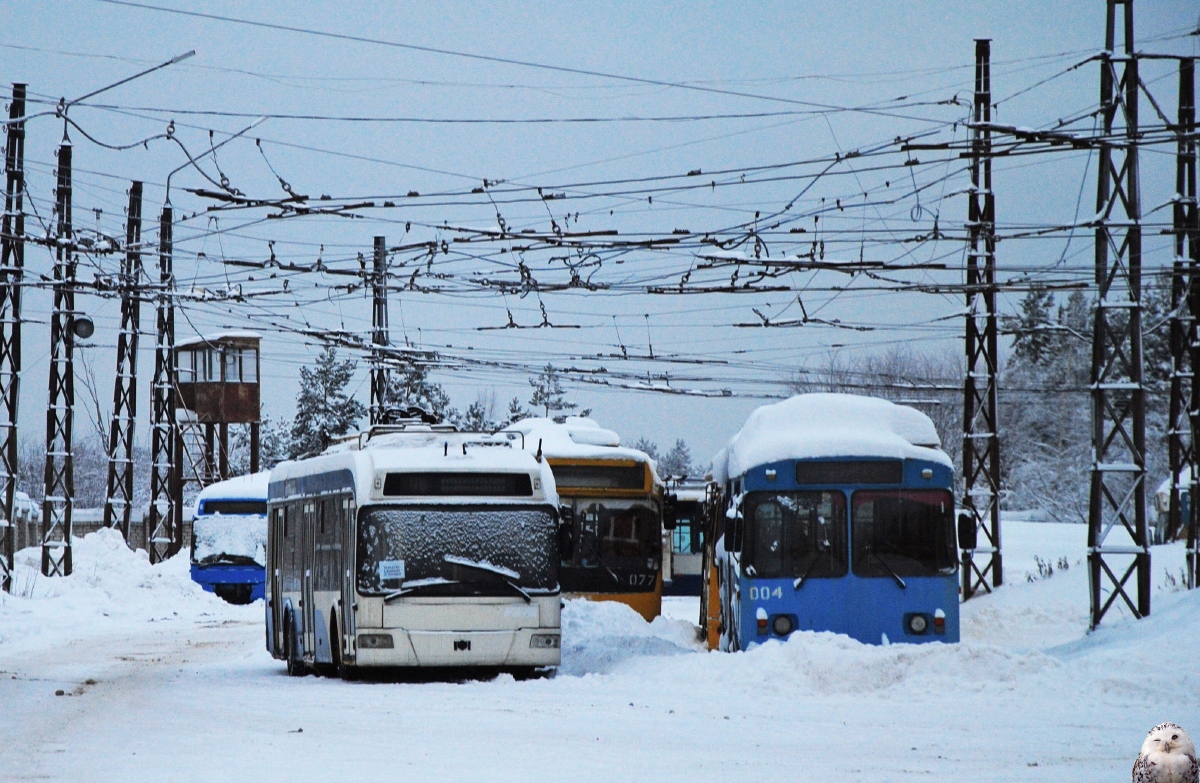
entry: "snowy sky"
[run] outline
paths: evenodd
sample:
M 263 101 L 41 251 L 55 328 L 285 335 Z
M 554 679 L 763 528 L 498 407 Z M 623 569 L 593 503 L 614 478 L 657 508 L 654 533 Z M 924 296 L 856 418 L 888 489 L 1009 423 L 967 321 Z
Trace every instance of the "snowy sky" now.
M 1039 128 L 1089 109 L 1098 95 L 1096 63 L 1061 73 L 1103 46 L 1102 2 L 885 2 L 863 14 L 861 4 L 477 4 L 206 3 L 208 13 L 443 49 L 758 95 L 754 98 L 624 81 L 248 26 L 92 1 L 11 0 L 0 7 L 0 70 L 4 82 L 25 81 L 37 101 L 78 96 L 193 48 L 196 57 L 98 97 L 70 115 L 100 141 L 122 145 L 161 132 L 172 117 L 180 140 L 195 154 L 266 114 L 443 119 L 617 118 L 742 115 L 708 120 L 528 124 L 268 120 L 202 163 L 251 197 L 283 196 L 270 166 L 299 193 L 364 198 L 467 191 L 488 179 L 589 197 L 502 205 L 508 225 L 547 232 L 552 216 L 574 231 L 620 230 L 621 234 L 714 230 L 782 209 L 809 181 L 791 178 L 661 194 L 611 195 L 622 188 L 584 183 L 764 166 L 821 158 L 929 129 L 959 140 L 970 97 L 975 37 L 991 37 L 997 121 Z M 732 389 L 740 395 L 777 395 L 795 367 L 822 365 L 830 356 L 907 345 L 955 352 L 960 296 L 877 292 L 860 277 L 843 292 L 846 276 L 790 275 L 790 291 L 739 295 L 651 296 L 628 290 L 519 296 L 461 289 L 472 273 L 512 274 L 509 254 L 444 258 L 453 293 L 392 295 L 392 337 L 455 359 L 455 368 L 435 372 L 460 407 L 493 390 L 500 410 L 514 394 L 528 399 L 527 368 L 544 363 L 606 369 L 611 381 L 668 371 L 678 389 Z M 425 195 L 392 209 L 361 210 L 359 216 L 265 222 L 263 211 L 190 216 L 210 205 L 182 189 L 208 185 L 190 169 L 172 178 L 172 204 L 187 218 L 176 226 L 176 267 L 183 286 L 210 287 L 239 281 L 245 290 L 278 290 L 279 282 L 221 266 L 220 258 L 351 265 L 379 233 L 393 245 L 454 237 L 443 225 L 495 228 L 495 208 Z M 905 262 L 946 262 L 949 270 L 906 273 L 903 280 L 961 282 L 961 242 L 870 242 L 961 228 L 965 211 L 963 161 L 896 172 L 846 166 L 804 194 L 800 207 L 899 188 L 901 174 L 924 186 L 921 199 L 829 215 L 830 256 Z M 264 331 L 266 413 L 290 416 L 298 366 L 311 361 L 317 348 L 275 326 L 368 329 L 369 299 L 328 293 L 329 277 L 294 275 L 287 294 L 255 299 L 253 306 L 190 305 L 177 322 L 180 337 L 230 326 Z M 629 442 L 642 434 L 663 443 L 684 436 L 702 458 L 717 450 L 761 400 L 748 396 L 703 400 L 572 383 L 574 399 Z M 184 162 L 178 147 L 159 141 L 126 152 L 107 152 L 72 130 L 76 146 L 75 225 L 121 235 L 128 179 L 144 179 L 148 220 L 162 207 L 166 174 Z M 1010 225 L 1070 221 L 1092 213 L 1094 160 L 1080 152 L 996 162 L 997 214 Z M 1199 54 L 1193 4 L 1150 0 L 1138 4 L 1137 38 L 1145 50 Z M 1057 263 L 1063 275 L 1087 276 L 1089 237 L 1002 243 L 998 262 L 1013 275 Z M 40 433 L 46 368 L 48 295 L 29 295 L 22 425 Z M 675 283 L 696 259 L 688 252 L 644 252 L 606 259 L 596 278 L 613 284 Z M 48 221 L 53 202 L 51 172 L 62 123 L 42 117 L 26 129 L 30 195 L 39 215 Z M 97 317 L 95 347 L 85 349 L 99 380 L 101 401 L 110 400 L 117 303 L 81 297 L 80 306 Z M 1145 212 L 1170 199 L 1171 149 L 1143 155 Z M 767 330 L 734 327 L 767 317 L 797 318 L 796 291 L 809 315 L 874 328 L 863 332 L 825 326 Z M 1168 115 L 1175 111 L 1176 82 L 1170 64 L 1146 64 L 1142 75 Z M 1167 239 L 1147 229 L 1147 266 L 1160 267 L 1171 260 Z M 144 419 L 150 376 L 152 335 L 143 340 L 140 409 Z M 480 327 L 541 324 L 543 304 L 549 323 L 583 328 L 478 331 Z M 533 274 L 560 279 L 563 266 L 531 253 Z M 39 274 L 51 269 L 46 249 L 30 246 L 26 265 Z M 808 248 L 784 237 L 769 252 L 790 255 Z M 878 113 L 813 111 L 813 105 L 878 108 Z M 241 113 L 247 117 L 183 114 L 184 110 Z M 1143 122 L 1154 121 L 1153 107 L 1142 101 Z M 153 311 L 146 307 L 142 328 L 153 330 Z

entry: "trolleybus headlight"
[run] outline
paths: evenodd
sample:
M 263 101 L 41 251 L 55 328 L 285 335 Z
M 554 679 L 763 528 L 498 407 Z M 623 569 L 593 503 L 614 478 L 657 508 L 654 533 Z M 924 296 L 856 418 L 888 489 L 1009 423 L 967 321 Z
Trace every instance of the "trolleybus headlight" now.
M 785 636 L 789 634 L 793 631 L 794 627 L 791 617 L 784 615 L 777 615 L 772 622 L 772 627 L 775 633 L 780 636 Z
M 918 635 L 924 634 L 928 628 L 928 621 L 924 615 L 920 614 L 914 614 L 909 617 L 907 624 L 908 630 L 911 634 Z
M 358 647 L 365 649 L 390 649 L 394 647 L 394 641 L 391 634 L 358 634 Z
M 560 647 L 560 635 L 556 634 L 532 634 L 530 640 L 530 648 L 545 649 L 556 649 Z

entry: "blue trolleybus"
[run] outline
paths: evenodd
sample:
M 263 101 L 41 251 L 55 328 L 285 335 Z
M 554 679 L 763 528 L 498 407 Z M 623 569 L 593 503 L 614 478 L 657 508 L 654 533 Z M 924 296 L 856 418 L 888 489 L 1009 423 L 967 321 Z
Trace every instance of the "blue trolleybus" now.
M 218 482 L 203 489 L 197 499 L 193 519 L 191 558 L 191 575 L 193 580 L 230 603 L 245 604 L 264 598 L 267 527 L 267 499 L 269 471 Z
M 700 614 L 711 645 L 734 651 L 800 630 L 839 632 L 865 643 L 959 641 L 958 570 L 951 461 L 944 453 L 931 420 L 917 410 L 878 399 L 842 394 L 805 394 L 757 410 L 714 461 L 714 475 L 722 493 L 723 513 L 715 515 L 706 548 L 706 598 Z

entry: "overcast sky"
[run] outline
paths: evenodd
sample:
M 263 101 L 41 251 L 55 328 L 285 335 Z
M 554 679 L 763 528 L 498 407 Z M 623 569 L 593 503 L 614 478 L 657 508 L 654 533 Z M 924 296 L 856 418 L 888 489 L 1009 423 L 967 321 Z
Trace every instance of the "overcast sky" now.
M 907 282 L 961 282 L 966 162 L 943 153 L 903 168 L 904 155 L 839 163 L 814 182 L 831 157 L 914 134 L 961 142 L 971 98 L 975 37 L 992 38 L 993 90 L 998 122 L 1040 128 L 1079 115 L 1074 131 L 1090 132 L 1100 65 L 1070 68 L 1103 47 L 1103 2 L 718 3 L 496 4 L 205 3 L 208 14 L 671 84 L 666 86 L 192 17 L 90 0 L 10 0 L 0 7 L 0 72 L 5 82 L 26 82 L 40 112 L 194 48 L 195 57 L 74 106 L 75 225 L 120 236 L 129 179 L 146 182 L 146 238 L 154 241 L 168 173 L 187 162 L 179 146 L 161 139 L 118 153 L 91 142 L 124 145 L 163 132 L 170 120 L 182 145 L 195 156 L 266 115 L 307 115 L 326 119 L 270 118 L 199 162 L 208 175 L 253 198 L 282 198 L 281 178 L 296 193 L 380 204 L 342 216 L 266 219 L 269 209 L 204 212 L 213 203 L 185 189 L 217 188 L 188 167 L 171 177 L 178 277 L 185 290 L 237 285 L 261 295 L 246 304 L 189 302 L 176 320 L 179 338 L 231 328 L 260 330 L 264 338 L 265 412 L 290 417 L 298 369 L 319 351 L 294 329 L 369 330 L 370 302 L 361 292 L 332 289 L 353 279 L 228 267 L 230 259 L 353 267 L 379 234 L 392 246 L 462 238 L 464 228 L 516 229 L 620 232 L 621 237 L 717 232 L 793 208 L 759 253 L 792 257 L 824 238 L 827 259 L 947 265 L 890 274 Z M 795 272 L 765 284 L 785 290 L 736 294 L 651 295 L 648 286 L 676 286 L 701 260 L 694 248 L 599 254 L 596 258 L 530 251 L 513 242 L 460 246 L 427 260 L 400 250 L 389 259 L 398 276 L 444 292 L 393 291 L 390 312 L 392 341 L 437 351 L 449 365 L 434 372 L 460 408 L 490 393 L 501 410 L 514 395 L 529 399 L 529 369 L 545 363 L 590 370 L 593 378 L 629 387 L 639 374 L 681 390 L 730 390 L 735 396 L 709 400 L 571 382 L 572 398 L 630 442 L 643 435 L 664 444 L 682 436 L 704 460 L 799 369 L 893 348 L 959 354 L 961 295 L 887 292 L 879 279 Z M 1007 227 L 1070 223 L 1094 213 L 1094 159 L 1080 151 L 996 161 L 998 220 Z M 1092 249 L 1084 234 L 1000 243 L 1001 275 L 1087 279 Z M 1144 1 L 1136 5 L 1139 49 L 1199 54 L 1195 3 Z M 29 294 L 22 425 L 40 436 L 44 413 L 49 296 Z M 50 221 L 54 156 L 63 123 L 46 116 L 28 123 L 26 150 L 32 208 Z M 96 372 L 103 406 L 110 404 L 117 303 L 81 295 L 79 305 L 97 318 L 98 334 L 83 352 Z M 1168 221 L 1173 172 L 1170 146 L 1143 154 L 1143 199 L 1148 222 Z M 541 283 L 564 282 L 574 271 L 599 289 L 503 295 L 478 280 L 520 278 L 519 257 Z M 1174 116 L 1177 86 L 1172 64 L 1146 63 L 1143 77 L 1164 111 Z M 152 361 L 153 310 L 144 307 L 139 408 L 145 421 Z M 1148 227 L 1145 263 L 1159 268 L 1171 262 L 1169 242 Z M 802 313 L 830 323 L 775 329 L 737 327 L 764 318 L 799 319 Z M 29 246 L 26 265 L 48 275 L 52 261 L 45 248 Z M 81 277 L 116 269 L 116 257 L 83 259 Z M 731 272 L 694 269 L 695 280 L 728 281 Z M 429 122 L 430 120 L 603 120 L 595 122 Z M 499 329 L 509 323 L 579 328 Z M 524 187 L 567 197 L 543 202 Z M 153 4 L 185 10 L 200 6 L 159 0 Z M 365 373 L 360 371 L 355 391 L 366 402 Z M 1143 99 L 1143 123 L 1157 120 Z M 730 252 L 754 255 L 752 242 Z M 489 194 L 469 195 L 487 180 Z

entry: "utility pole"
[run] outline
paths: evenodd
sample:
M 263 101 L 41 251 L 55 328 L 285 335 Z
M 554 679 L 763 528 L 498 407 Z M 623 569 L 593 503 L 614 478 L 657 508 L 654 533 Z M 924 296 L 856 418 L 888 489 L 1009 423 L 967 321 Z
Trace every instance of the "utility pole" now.
M 1137 619 L 1150 615 L 1150 556 L 1147 540 L 1145 469 L 1145 419 L 1143 373 L 1141 279 L 1142 270 L 1138 149 L 1139 77 L 1134 45 L 1133 0 L 1107 0 L 1106 45 L 1102 53 L 1100 102 L 1102 123 L 1097 184 L 1095 251 L 1095 281 L 1099 290 L 1094 319 L 1091 381 L 1093 442 L 1089 512 L 1088 549 L 1091 627 L 1095 628 L 1119 596 Z M 1122 54 L 1116 54 L 1118 26 L 1122 32 Z M 1126 587 L 1134 576 L 1134 597 Z
M 176 459 L 177 441 L 174 347 L 174 292 L 172 234 L 173 210 L 169 204 L 163 207 L 160 221 L 159 254 L 159 287 L 157 302 L 155 370 L 151 390 L 152 448 L 151 499 L 149 510 L 149 526 L 146 543 L 151 562 L 165 560 L 176 552 L 176 473 L 180 466 Z
M 370 424 L 378 424 L 382 422 L 386 411 L 388 394 L 389 374 L 384 359 L 383 350 L 388 344 L 388 322 L 386 260 L 386 237 L 376 236 L 374 240 L 374 252 L 372 282 L 373 308 L 372 313 L 372 342 L 374 346 L 371 357 L 371 385 Z
M 3 517 L 0 521 L 0 591 L 11 592 L 17 530 L 14 517 L 18 475 L 18 430 L 17 425 L 21 360 L 21 290 L 24 262 L 24 125 L 26 84 L 15 83 L 9 111 L 10 122 L 6 127 L 7 137 L 5 161 L 6 189 L 0 248 L 0 417 L 0 479 L 3 483 Z
M 77 261 L 72 224 L 72 145 L 65 132 L 58 153 L 56 204 L 57 222 L 52 311 L 48 401 L 46 423 L 41 572 L 46 576 L 69 576 L 72 571 L 71 533 L 74 489 L 72 439 L 74 395 L 73 351 L 74 345 L 73 323 L 75 315 L 75 282 Z
M 972 135 L 971 182 L 968 223 L 970 246 L 967 255 L 966 373 L 964 383 L 963 475 L 965 484 L 964 505 L 973 520 L 976 533 L 976 545 L 962 550 L 962 595 L 965 602 L 981 589 L 986 593 L 1003 583 L 999 509 L 1000 461 L 997 410 L 998 332 L 995 277 L 995 207 L 991 169 L 991 132 L 990 39 L 977 39 Z
M 1173 218 L 1175 230 L 1175 267 L 1187 263 L 1186 293 L 1190 327 L 1185 334 L 1192 372 L 1188 410 L 1192 451 L 1192 472 L 1189 476 L 1190 513 L 1183 522 L 1186 526 L 1187 589 L 1197 588 L 1197 541 L 1200 530 L 1200 511 L 1197 507 L 1200 496 L 1200 483 L 1195 470 L 1195 444 L 1200 443 L 1200 384 L 1195 383 L 1195 370 L 1200 367 L 1200 333 L 1196 330 L 1200 320 L 1200 211 L 1197 182 L 1198 151 L 1195 136 L 1196 129 L 1194 59 L 1183 58 L 1179 63 L 1178 138 L 1176 195 Z
M 138 340 L 140 324 L 140 297 L 139 286 L 142 270 L 141 248 L 142 182 L 133 181 L 129 193 L 125 254 L 120 275 L 121 299 L 121 330 L 118 337 L 114 397 L 108 445 L 108 476 L 104 523 L 106 527 L 119 526 L 124 538 L 128 541 L 134 493 L 134 442 L 136 407 Z
M 1189 292 L 1194 269 L 1188 258 L 1189 242 L 1195 216 L 1195 140 L 1188 137 L 1195 131 L 1194 83 L 1194 62 L 1189 59 L 1180 59 L 1177 137 L 1177 158 L 1176 198 L 1173 207 L 1174 256 L 1172 270 L 1170 341 L 1172 363 L 1168 431 L 1169 465 L 1171 478 L 1168 523 L 1165 540 L 1172 541 L 1188 528 L 1187 520 L 1182 519 L 1181 492 L 1192 483 L 1191 477 L 1195 468 L 1195 455 L 1188 404 L 1194 379 L 1194 366 L 1190 361 L 1190 349 L 1196 338 L 1196 325 L 1189 306 Z

